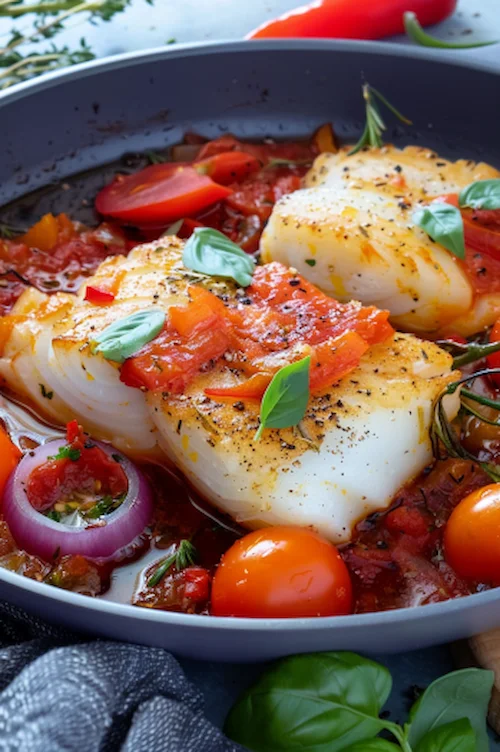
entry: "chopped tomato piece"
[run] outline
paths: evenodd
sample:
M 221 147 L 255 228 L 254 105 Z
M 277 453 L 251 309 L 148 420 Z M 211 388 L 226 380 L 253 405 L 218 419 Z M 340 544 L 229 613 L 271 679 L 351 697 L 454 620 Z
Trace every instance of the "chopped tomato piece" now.
M 98 287 L 87 285 L 85 295 L 85 300 L 95 305 L 107 305 L 111 304 L 115 300 L 115 296 L 112 292 L 104 290 Z
M 229 207 L 246 215 L 257 215 L 263 220 L 267 220 L 271 214 L 274 204 L 283 196 L 298 190 L 301 186 L 301 176 L 297 174 L 291 174 L 288 168 L 270 168 L 259 173 L 243 182 L 236 187 L 232 195 L 228 197 L 226 202 Z
M 148 167 L 132 175 L 119 177 L 100 191 L 96 198 L 95 205 L 98 212 L 132 224 L 163 223 L 167 224 L 181 218 L 195 215 L 220 200 L 230 195 L 231 190 L 214 182 L 211 178 L 198 172 L 194 167 L 173 163 L 166 163 Z
M 56 244 L 58 240 L 59 230 L 59 224 L 56 218 L 50 213 L 46 214 L 34 225 L 30 229 L 24 236 L 19 239 L 31 248 L 35 248 L 48 253 Z
M 288 161 L 305 163 L 307 162 L 311 163 L 318 152 L 317 146 L 313 143 L 302 142 L 288 143 L 267 143 L 261 144 L 242 142 L 237 139 L 233 136 L 228 134 L 210 142 L 202 146 L 198 155 L 198 159 L 204 159 L 208 157 L 230 151 L 235 151 L 244 152 L 258 159 L 263 165 L 274 159 L 279 159 Z
M 229 185 L 242 180 L 260 169 L 261 163 L 259 160 L 245 152 L 231 151 L 214 155 L 203 160 L 195 162 L 194 166 L 200 174 L 206 174 L 217 183 L 224 185 Z
M 208 600 L 210 593 L 210 575 L 207 569 L 200 567 L 187 567 L 183 572 L 185 584 L 184 593 L 184 597 L 194 602 L 204 602 Z
M 338 381 L 357 367 L 361 358 L 369 348 L 369 344 L 356 332 L 348 331 L 338 337 L 316 345 L 314 349 L 314 356 L 311 360 L 310 379 L 310 389 L 314 391 L 327 387 Z
M 200 227 L 204 227 L 203 223 L 191 218 L 185 218 L 178 232 L 176 233 L 178 238 L 184 239 L 188 239 L 192 234 L 196 228 Z
M 212 388 L 205 389 L 205 395 L 213 397 L 241 398 L 250 399 L 256 399 L 260 400 L 265 392 L 272 378 L 272 374 L 255 373 L 249 379 L 242 383 L 230 387 Z

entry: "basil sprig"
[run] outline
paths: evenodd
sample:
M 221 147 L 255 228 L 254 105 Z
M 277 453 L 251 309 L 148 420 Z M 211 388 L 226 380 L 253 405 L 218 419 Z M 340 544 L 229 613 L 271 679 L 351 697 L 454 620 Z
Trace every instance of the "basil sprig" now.
M 461 192 L 459 196 L 459 205 L 463 208 L 490 210 L 500 209 L 500 179 L 489 179 L 475 182 L 465 187 Z
M 107 359 L 118 363 L 122 363 L 137 352 L 146 344 L 156 337 L 162 329 L 165 321 L 165 313 L 158 309 L 148 309 L 130 315 L 108 326 L 94 339 L 93 352 L 100 353 Z
M 282 660 L 266 671 L 260 679 L 241 696 L 226 718 L 225 731 L 235 741 L 256 752 L 289 752 L 306 749 L 310 752 L 413 752 L 488 752 L 486 714 L 494 677 L 493 672 L 476 669 L 468 669 L 451 673 L 431 684 L 411 710 L 408 722 L 402 726 L 379 716 L 392 688 L 392 679 L 387 669 L 379 664 L 352 653 L 329 652 L 295 656 Z M 394 742 L 378 737 L 382 731 L 391 733 Z
M 424 207 L 420 207 L 413 213 L 413 221 L 435 241 L 444 247 L 457 257 L 461 259 L 465 259 L 465 248 L 463 220 L 459 209 L 449 204 L 438 202 Z
M 197 228 L 185 244 L 183 255 L 183 263 L 186 268 L 212 276 L 232 279 L 242 287 L 250 286 L 255 268 L 255 261 L 238 246 L 217 230 L 209 228 Z
M 298 361 L 282 368 L 275 374 L 262 398 L 260 413 L 260 425 L 254 439 L 258 442 L 265 428 L 283 428 L 297 425 L 302 419 L 306 411 L 310 393 L 309 387 L 310 355 Z

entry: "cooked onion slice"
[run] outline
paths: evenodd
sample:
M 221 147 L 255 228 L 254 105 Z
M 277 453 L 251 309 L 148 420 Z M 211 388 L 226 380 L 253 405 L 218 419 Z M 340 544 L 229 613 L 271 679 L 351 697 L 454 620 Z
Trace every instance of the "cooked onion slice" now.
M 20 547 L 49 561 L 58 555 L 79 554 L 89 558 L 104 561 L 112 558 L 141 534 L 151 519 L 153 510 L 153 497 L 150 485 L 142 473 L 133 463 L 111 446 L 100 442 L 93 442 L 109 456 L 118 456 L 128 481 L 128 491 L 123 501 L 117 509 L 101 518 L 96 525 L 84 527 L 70 527 L 52 520 L 35 509 L 28 499 L 26 491 L 30 474 L 68 443 L 62 439 L 49 442 L 26 454 L 10 477 L 4 493 L 3 514 L 13 536 Z

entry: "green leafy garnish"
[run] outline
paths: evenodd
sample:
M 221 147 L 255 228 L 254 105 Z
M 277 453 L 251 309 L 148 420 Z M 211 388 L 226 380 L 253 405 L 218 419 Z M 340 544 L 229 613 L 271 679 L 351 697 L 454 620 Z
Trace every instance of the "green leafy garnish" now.
M 125 497 L 123 494 L 118 497 L 114 498 L 110 495 L 106 495 L 93 506 L 89 510 L 85 511 L 84 516 L 90 519 L 96 519 L 115 511 L 123 502 Z
M 212 276 L 232 279 L 242 287 L 250 286 L 255 268 L 255 261 L 237 245 L 220 232 L 210 228 L 197 228 L 186 242 L 183 253 L 183 263 L 186 268 Z
M 317 263 L 315 259 L 307 259 L 306 258 L 305 263 L 311 267 L 314 267 L 316 264 Z
M 494 677 L 493 672 L 475 669 L 453 672 L 439 679 L 428 687 L 412 709 L 408 721 L 403 725 L 390 721 L 381 713 L 392 687 L 392 679 L 386 667 L 350 652 L 328 652 L 296 656 L 279 661 L 265 672 L 257 682 L 243 693 L 228 715 L 224 730 L 230 738 L 254 752 L 288 752 L 301 749 L 311 752 L 428 752 L 487 752 L 486 714 Z M 392 741 L 378 736 L 382 732 L 392 735 Z
M 78 461 L 81 456 L 81 451 L 78 449 L 69 445 L 64 446 L 60 447 L 57 454 L 46 458 L 51 461 L 57 460 L 68 459 L 74 462 Z
M 430 436 L 434 455 L 438 460 L 449 456 L 469 460 L 477 464 L 496 482 L 500 482 L 500 465 L 493 462 L 486 462 L 475 456 L 462 445 L 459 435 L 448 418 L 443 402 L 447 396 L 455 394 L 459 389 L 460 395 L 460 407 L 467 413 L 487 424 L 500 427 L 500 402 L 476 393 L 464 386 L 473 382 L 476 378 L 500 372 L 499 368 L 482 370 L 451 383 L 446 386 L 435 401 L 433 409 L 433 421 L 430 432 Z M 499 418 L 495 421 L 490 419 L 483 415 L 476 405 L 480 405 L 493 409 L 499 413 Z M 443 455 L 442 446 L 447 452 Z
M 463 220 L 459 209 L 447 203 L 436 202 L 427 206 L 418 208 L 413 215 L 413 222 L 428 234 L 431 239 L 438 243 L 451 252 L 452 254 L 461 259 L 465 259 L 465 248 Z
M 60 522 L 61 518 L 61 513 L 54 510 L 50 510 L 46 515 L 47 518 L 52 520 L 56 522 Z
M 498 43 L 499 40 L 478 42 L 463 42 L 459 43 L 451 42 L 447 42 L 434 37 L 424 31 L 417 18 L 416 14 L 411 11 L 406 11 L 403 16 L 406 33 L 412 41 L 422 46 L 444 49 L 465 49 L 483 47 Z
M 489 179 L 475 182 L 465 187 L 461 192 L 459 196 L 459 205 L 463 208 L 490 210 L 500 209 L 500 179 Z
M 302 419 L 306 411 L 310 393 L 309 385 L 310 355 L 298 361 L 290 364 L 280 369 L 274 376 L 265 392 L 261 403 L 260 414 L 260 425 L 254 440 L 259 441 L 265 428 L 282 428 L 296 426 Z
M 149 579 L 147 583 L 148 587 L 155 587 L 162 579 L 174 564 L 178 572 L 193 564 L 197 554 L 195 548 L 188 539 L 184 539 L 180 541 L 176 550 L 160 564 L 154 573 Z
M 376 98 L 402 122 L 408 125 L 412 125 L 412 121 L 403 116 L 380 92 L 369 85 L 365 83 L 362 88 L 363 97 L 365 101 L 366 109 L 366 122 L 364 130 L 361 137 L 357 143 L 348 153 L 349 156 L 355 154 L 365 147 L 381 147 L 383 143 L 382 133 L 387 129 L 375 100 Z
M 42 396 L 42 397 L 52 401 L 54 394 L 54 392 L 52 391 L 48 391 L 43 383 L 39 384 Z
M 437 340 L 435 344 L 453 354 L 453 369 L 457 369 L 474 362 L 481 360 L 490 355 L 500 350 L 500 341 L 485 344 L 478 342 L 472 342 L 460 343 L 453 340 Z
M 158 309 L 147 309 L 130 315 L 112 324 L 105 329 L 94 339 L 93 352 L 102 354 L 107 359 L 118 363 L 122 363 L 137 352 L 146 344 L 155 338 L 162 330 L 165 320 L 165 313 Z

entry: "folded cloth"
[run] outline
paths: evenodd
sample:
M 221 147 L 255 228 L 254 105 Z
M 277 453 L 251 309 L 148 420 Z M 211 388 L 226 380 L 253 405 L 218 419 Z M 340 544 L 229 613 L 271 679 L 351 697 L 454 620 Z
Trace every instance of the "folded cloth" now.
M 13 606 L 0 603 L 0 748 L 1 752 L 127 752 L 240 752 L 244 749 L 230 741 L 203 716 L 203 697 L 186 678 L 175 658 L 163 649 L 99 640 L 89 642 L 61 628 L 51 626 Z

